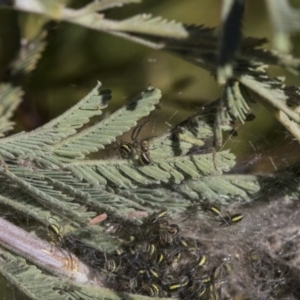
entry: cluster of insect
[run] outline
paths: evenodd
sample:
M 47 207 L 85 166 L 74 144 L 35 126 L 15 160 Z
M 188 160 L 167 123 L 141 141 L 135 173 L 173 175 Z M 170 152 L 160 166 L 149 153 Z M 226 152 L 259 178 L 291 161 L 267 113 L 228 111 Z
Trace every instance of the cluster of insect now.
M 197 241 L 184 238 L 180 233 L 180 229 L 177 224 L 173 224 L 169 216 L 165 210 L 151 215 L 144 220 L 142 225 L 138 225 L 131 227 L 126 226 L 126 232 L 130 237 L 129 241 L 124 243 L 112 254 L 107 254 L 106 260 L 103 267 L 107 275 L 108 281 L 113 282 L 113 286 L 116 290 L 147 295 L 155 297 L 174 297 L 182 299 L 205 299 L 214 300 L 221 299 L 221 288 L 225 278 L 229 271 L 229 265 L 227 260 L 218 259 L 209 256 L 205 246 Z M 211 206 L 211 212 L 216 214 L 218 208 L 215 206 Z M 222 216 L 222 222 L 229 222 L 229 216 Z M 237 222 L 237 216 L 232 216 L 231 222 Z M 221 211 L 217 216 L 221 218 Z
M 48 229 L 55 235 L 60 245 L 72 252 L 96 269 L 101 269 L 106 278 L 108 286 L 120 292 L 125 292 L 142 294 L 154 297 L 174 297 L 185 300 L 189 299 L 193 300 L 202 299 L 215 300 L 222 299 L 222 291 L 231 267 L 228 259 L 209 255 L 209 251 L 206 246 L 197 240 L 185 238 L 180 232 L 179 225 L 173 223 L 166 210 L 147 216 L 140 224 L 128 223 L 117 226 L 115 233 L 123 242 L 113 253 L 105 253 L 86 245 L 70 236 L 61 236 L 58 226 L 51 224 Z M 223 213 L 216 205 L 206 205 L 203 209 L 212 213 L 221 226 L 227 226 L 232 225 L 242 220 L 242 214 Z
M 131 137 L 132 142 L 121 142 L 118 146 L 119 153 L 122 159 L 131 159 L 135 160 L 137 156 L 137 161 L 138 161 L 140 165 L 147 165 L 151 164 L 151 162 L 149 152 L 149 138 L 144 139 L 140 140 L 138 138 L 141 131 L 144 126 L 144 125 L 149 122 L 147 121 L 140 125 L 136 126 L 132 132 Z

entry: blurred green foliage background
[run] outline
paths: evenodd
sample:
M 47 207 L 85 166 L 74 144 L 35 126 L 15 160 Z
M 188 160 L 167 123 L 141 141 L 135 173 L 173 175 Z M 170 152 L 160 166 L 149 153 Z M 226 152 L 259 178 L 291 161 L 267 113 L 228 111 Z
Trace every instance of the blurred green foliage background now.
M 50 31 L 47 39 L 48 45 L 35 70 L 22 81 L 25 92 L 24 100 L 16 115 L 17 131 L 31 130 L 47 122 L 65 111 L 78 101 L 95 85 L 97 80 L 102 82 L 103 88 L 112 90 L 113 98 L 106 113 L 115 110 L 150 84 L 162 90 L 163 95 L 159 109 L 151 115 L 148 129 L 152 135 L 157 135 L 185 118 L 203 105 L 218 98 L 221 91 L 211 74 L 168 53 L 158 51 L 109 35 L 66 23 L 57 23 L 54 29 Z M 260 104 L 254 104 L 252 109 L 257 119 L 238 128 L 238 136 L 227 140 L 224 147 L 230 148 L 238 157 L 244 171 L 254 172 L 273 171 L 283 166 L 299 161 L 299 146 L 285 129 Z M 145 0 L 140 4 L 133 4 L 105 12 L 106 17 L 112 19 L 121 19 L 142 13 L 149 13 L 189 24 L 204 24 L 208 26 L 219 26 L 221 0 Z M 0 80 L 3 81 L 10 63 L 17 54 L 20 46 L 20 37 L 30 38 L 40 30 L 46 20 L 40 16 L 0 9 Z M 266 37 L 272 42 L 272 33 L 264 1 L 258 0 L 247 0 L 243 30 L 245 36 Z M 270 75 L 287 77 L 287 84 L 300 85 L 300 77 L 284 72 L 278 68 L 270 68 Z M 293 55 L 300 57 L 300 35 L 293 37 L 294 46 Z M 88 1 L 68 1 L 72 7 L 82 7 Z M 0 299 L 21 299 L 11 294 Z

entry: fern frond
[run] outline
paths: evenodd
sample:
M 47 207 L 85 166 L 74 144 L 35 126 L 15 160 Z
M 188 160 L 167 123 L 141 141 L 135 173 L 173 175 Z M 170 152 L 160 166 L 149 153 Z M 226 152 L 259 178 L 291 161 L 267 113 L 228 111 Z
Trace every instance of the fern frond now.
M 29 170 L 21 167 L 10 166 L 9 170 L 1 171 L 2 176 L 8 178 L 18 185 L 25 192 L 31 196 L 37 201 L 49 209 L 62 217 L 66 216 L 70 217 L 75 221 L 86 224 L 88 220 L 95 213 L 87 212 L 85 207 L 73 202 L 74 199 L 58 190 L 53 188 L 42 174 L 37 172 L 29 172 Z
M 84 158 L 86 155 L 104 148 L 105 145 L 107 145 L 116 140 L 116 137 L 127 131 L 132 127 L 136 125 L 137 121 L 143 117 L 148 115 L 151 111 L 155 109 L 155 105 L 158 103 L 162 93 L 157 89 L 150 87 L 149 88 L 133 99 L 132 102 L 115 112 L 103 121 L 80 132 L 58 143 L 54 148 L 54 153 L 58 155 L 62 156 L 62 160 L 68 160 L 76 158 Z
M 32 197 L 25 193 L 23 193 L 14 189 L 6 190 L 8 189 L 1 189 L 0 203 L 7 208 L 11 212 L 17 213 L 21 215 L 25 215 L 39 223 L 44 225 L 46 227 L 50 224 L 47 222 L 53 215 L 49 209 L 46 209 L 42 206 L 38 205 L 38 203 L 32 201 Z M 56 219 L 59 224 L 64 224 L 63 219 L 57 216 L 56 215 Z M 18 201 L 15 200 L 17 197 Z
M 99 12 L 102 11 L 116 7 L 121 7 L 127 4 L 135 3 L 139 3 L 142 1 L 140 0 L 93 0 L 92 2 L 88 4 L 84 7 L 78 10 L 77 11 L 79 16 L 85 14 L 97 11 Z
M 60 280 L 57 278 L 48 275 L 44 275 L 36 266 L 30 265 L 28 263 L 25 259 L 21 258 L 10 253 L 1 248 L 0 247 L 1 258 L 0 273 L 9 280 L 9 282 L 18 287 L 20 291 L 31 299 L 60 300 L 60 299 L 65 300 L 70 299 L 65 295 L 61 294 L 57 288 L 60 284 Z
M 207 177 L 205 177 L 195 181 L 189 180 L 180 185 L 178 191 L 185 191 L 186 197 L 197 203 L 198 200 L 203 201 L 207 200 L 217 204 L 225 205 L 237 202 L 235 201 L 251 202 L 261 198 L 263 200 L 268 199 L 279 198 L 294 199 L 298 200 L 300 196 L 300 184 L 293 174 L 285 172 L 281 170 L 281 171 L 273 175 L 250 175 L 238 174 L 214 175 Z
M 23 189 L 18 189 L 13 185 L 5 181 L 5 178 L 1 178 L 3 183 L 6 182 L 6 185 L 1 186 L 0 191 L 0 202 L 2 206 L 6 207 L 10 214 L 24 215 L 40 224 L 44 225 L 44 232 L 48 232 L 48 226 L 53 223 L 61 228 L 61 234 L 66 234 L 73 231 L 77 228 L 81 228 L 84 221 L 79 222 L 75 218 L 71 219 L 64 211 L 58 210 L 58 214 L 54 208 L 49 209 L 50 204 L 46 205 L 41 201 L 36 201 L 34 197 L 30 194 L 23 191 Z M 76 196 L 76 200 L 79 204 L 82 203 L 86 206 L 87 202 L 83 200 L 88 198 L 87 194 L 76 189 Z M 53 187 L 57 190 L 62 190 L 63 192 L 67 192 L 67 189 L 58 188 L 57 181 L 52 181 Z M 90 212 L 90 213 L 88 220 L 97 214 Z M 47 181 L 51 181 L 52 177 L 46 176 Z M 78 188 L 78 184 L 74 184 L 75 187 Z M 85 198 L 81 195 L 85 194 Z M 81 201 L 79 201 L 79 197 L 81 197 Z M 7 188 L 8 185 L 11 188 Z
M 279 66 L 294 74 L 298 75 L 299 74 L 300 66 L 300 59 L 292 56 L 288 54 L 278 53 L 277 51 L 264 49 L 265 48 L 259 49 L 250 47 L 246 47 L 243 51 L 243 55 L 241 56 L 237 55 L 239 59 L 240 57 L 244 61 L 252 61 L 263 62 L 264 64 L 271 65 Z M 241 61 L 241 67 L 243 67 L 243 63 Z
M 123 190 L 125 189 L 116 189 L 115 192 L 125 197 L 134 199 L 134 201 L 143 203 L 144 209 L 142 210 L 150 213 L 165 208 L 172 214 L 178 214 L 183 212 L 187 208 L 191 205 L 190 199 L 183 196 L 182 193 L 176 192 L 179 186 L 173 185 L 164 185 L 162 188 L 161 185 L 148 185 L 148 186 L 131 189 Z
M 269 11 L 273 28 L 274 34 L 274 44 L 275 48 L 282 52 L 289 52 L 291 49 L 291 43 L 289 39 L 289 34 L 299 32 L 300 24 L 300 10 L 293 7 L 287 0 L 277 1 L 275 2 L 271 0 L 266 0 L 267 7 Z
M 224 88 L 223 94 L 221 99 L 219 103 L 218 114 L 215 119 L 218 120 L 218 124 L 222 124 L 222 126 L 229 125 L 230 121 L 234 120 L 238 120 L 240 123 L 244 124 L 247 117 L 250 111 L 250 106 L 247 104 L 252 101 L 247 92 L 240 83 L 236 80 L 228 80 Z
M 91 117 L 102 114 L 101 110 L 107 106 L 107 102 L 111 99 L 110 91 L 100 91 L 99 89 L 101 85 L 99 82 L 96 87 L 84 98 L 77 104 L 57 118 L 39 128 L 28 133 L 22 133 L 6 138 L 0 140 L 0 154 L 7 157 L 8 153 L 12 154 L 8 158 L 14 158 L 20 156 L 29 156 L 33 157 L 44 156 L 45 152 L 51 153 L 52 149 L 50 145 L 57 143 L 64 138 L 76 133 L 77 128 L 81 127 L 89 121 Z
M 42 31 L 39 35 L 32 40 L 28 40 L 22 39 L 21 42 L 21 48 L 18 56 L 10 66 L 11 70 L 10 75 L 13 77 L 26 74 L 30 72 L 35 69 L 37 63 L 41 57 L 42 53 L 45 49 L 47 44 L 45 41 L 47 35 L 46 31 Z
M 24 193 L 23 189 L 17 189 L 13 186 L 7 189 L 8 181 L 5 188 L 0 188 L 0 203 L 9 209 L 10 214 L 24 215 L 44 225 L 46 232 L 49 225 L 53 223 L 59 227 L 62 235 L 71 234 L 76 237 L 80 235 L 80 240 L 84 242 L 89 239 L 87 234 L 85 237 L 79 234 L 82 230 L 77 231 L 80 228 L 96 215 L 92 210 L 99 211 L 104 211 L 110 216 L 121 217 L 135 210 L 143 210 L 144 208 L 140 200 L 133 200 L 122 195 L 106 191 L 104 186 L 100 188 L 92 188 L 89 184 L 78 181 L 67 172 L 49 171 L 50 170 L 40 171 L 44 176 L 44 181 L 51 182 L 53 188 L 56 193 L 51 196 L 56 196 L 57 200 L 62 201 L 57 195 L 57 191 L 63 192 L 73 196 L 74 201 L 79 205 L 88 206 L 90 210 L 88 214 L 84 219 L 79 219 L 72 216 L 64 209 L 56 210 L 52 203 L 45 205 L 42 196 L 37 202 L 31 194 Z M 105 249 L 112 249 L 114 243 L 108 235 L 99 227 L 85 227 L 83 230 L 90 232 L 89 235 L 93 234 L 93 241 L 103 240 L 98 244 L 104 247 L 104 240 L 106 240 Z M 40 191 L 45 192 L 45 182 L 39 181 L 38 187 L 36 182 L 28 181 Z M 72 207 L 74 213 L 82 216 L 82 212 L 77 208 Z M 2 178 L 2 182 L 4 183 L 5 178 Z M 64 207 L 63 202 L 60 207 Z M 15 200 L 17 197 L 18 201 Z
M 137 200 L 144 201 L 145 208 L 149 207 L 152 210 L 158 210 L 163 208 L 167 208 L 169 212 L 176 215 L 183 212 L 188 208 L 196 206 L 200 203 L 208 202 L 223 206 L 234 203 L 237 201 L 250 202 L 263 196 L 263 192 L 260 193 L 262 186 L 262 182 L 265 182 L 264 176 L 244 175 L 238 174 L 230 175 L 211 175 L 195 180 L 187 180 L 178 185 L 158 185 L 142 187 L 127 190 L 117 189 L 116 193 L 120 194 L 126 197 L 130 197 Z M 265 190 L 269 189 L 270 185 L 265 185 Z M 291 192 L 291 190 L 286 189 L 285 193 Z
M 234 156 L 227 151 L 217 152 L 214 158 L 213 154 L 201 154 L 189 156 L 172 157 L 154 160 L 152 165 L 146 166 L 137 165 L 132 162 L 124 160 L 97 161 L 79 161 L 66 165 L 66 168 L 73 172 L 74 176 L 81 180 L 84 180 L 91 184 L 95 183 L 96 177 L 105 180 L 105 184 L 113 185 L 120 187 L 129 188 L 137 184 L 147 185 L 150 184 L 167 183 L 173 181 L 172 176 L 175 182 L 182 178 L 191 178 L 195 179 L 212 174 L 218 174 L 224 171 L 228 171 L 235 163 Z M 100 182 L 96 182 L 98 186 Z
M 124 20 L 119 23 L 117 30 L 122 32 L 123 31 L 134 33 L 154 35 L 159 36 L 170 37 L 179 39 L 188 37 L 188 35 L 184 27 L 181 23 L 173 21 L 169 21 L 160 17 L 154 17 L 150 14 L 142 14 Z
M 100 90 L 101 84 L 99 81 L 94 89 L 75 105 L 57 118 L 44 125 L 41 129 L 49 129 L 56 130 L 55 134 L 59 134 L 63 132 L 67 132 L 69 137 L 70 133 L 74 133 L 77 131 L 75 129 L 82 127 L 84 124 L 88 123 L 91 117 L 102 114 L 102 110 L 108 106 L 108 102 L 111 98 L 111 90 Z M 31 134 L 37 133 L 38 129 Z
M 259 181 L 259 177 L 252 175 L 243 175 L 237 174 L 235 175 L 209 176 L 197 181 L 189 181 L 184 184 L 188 187 L 194 192 L 196 192 L 198 197 L 203 201 L 204 200 L 212 201 L 213 203 L 217 203 L 223 206 L 227 204 L 236 202 L 237 200 L 245 202 L 253 201 L 253 195 L 257 193 L 260 189 Z M 191 198 L 197 200 L 192 192 Z
M 228 80 L 224 88 L 223 94 L 220 101 L 219 113 L 223 116 L 231 115 L 234 121 L 236 118 L 240 123 L 244 124 L 246 118 L 250 111 L 250 108 L 248 104 L 250 102 L 250 98 L 239 82 L 235 80 Z M 222 119 L 222 123 L 228 124 L 231 120 Z M 225 113 L 226 110 L 229 113 Z
M 213 120 L 216 113 L 212 114 L 206 110 L 197 112 L 183 121 L 175 127 L 158 137 L 151 139 L 150 142 L 151 158 L 154 160 L 161 160 L 167 158 L 181 156 L 189 154 L 206 153 L 212 149 L 208 149 L 212 146 L 214 132 L 213 129 Z
M 110 214 L 121 216 L 130 212 L 136 209 L 139 210 L 143 209 L 143 203 L 133 200 L 129 197 L 127 198 L 113 192 L 110 188 L 103 185 L 92 186 L 88 183 L 82 181 L 83 178 L 80 178 L 80 182 L 76 177 L 71 176 L 70 172 L 44 171 L 45 178 L 52 183 L 54 187 L 73 197 L 75 201 L 83 206 L 88 206 L 90 211 L 89 213 L 89 217 L 94 217 L 95 213 L 93 214 L 91 210 L 96 211 L 104 211 Z M 77 226 L 80 226 L 80 223 L 76 223 Z M 85 174 L 89 174 L 86 171 Z
M 242 75 L 239 79 L 240 82 L 249 89 L 253 91 L 264 99 L 270 105 L 275 108 L 285 113 L 290 119 L 299 124 L 300 124 L 300 114 L 296 111 L 291 109 L 287 104 L 289 97 L 285 94 L 285 90 L 281 80 L 277 79 L 273 79 L 269 77 L 265 70 L 265 66 L 259 64 L 251 68 L 247 73 Z
M 23 94 L 23 92 L 20 87 L 15 87 L 9 84 L 1 84 L 0 87 L 0 137 L 4 136 L 4 134 L 8 131 L 13 129 L 14 122 L 9 121 L 13 114 L 15 110 L 21 102 L 21 98 Z
M 183 122 L 173 129 L 161 136 L 156 138 L 152 138 L 150 142 L 150 156 L 152 164 L 148 166 L 142 166 L 136 158 L 126 160 L 122 159 L 78 161 L 69 163 L 64 165 L 77 178 L 81 181 L 84 180 L 93 186 L 110 185 L 127 189 L 135 187 L 137 185 L 147 185 L 162 182 L 171 182 L 180 183 L 186 178 L 198 178 L 212 174 L 219 174 L 223 171 L 228 171 L 234 164 L 234 156 L 224 151 L 214 155 L 212 151 L 209 155 L 202 152 L 209 140 L 212 142 L 213 132 L 213 128 L 205 120 L 206 116 L 196 114 Z M 115 114 L 119 117 L 113 117 L 117 119 L 124 113 L 121 109 L 121 113 L 117 112 Z M 69 150 L 77 151 L 76 143 Z M 202 154 L 187 155 L 188 153 L 192 154 L 198 152 Z

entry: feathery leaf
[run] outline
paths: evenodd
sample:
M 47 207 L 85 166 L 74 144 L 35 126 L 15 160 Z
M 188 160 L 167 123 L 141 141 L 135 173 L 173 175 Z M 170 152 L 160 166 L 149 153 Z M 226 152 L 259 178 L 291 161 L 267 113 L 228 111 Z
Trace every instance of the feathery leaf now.
M 234 156 L 227 151 L 223 151 L 215 154 L 200 154 L 189 156 L 172 157 L 153 160 L 151 165 L 145 166 L 137 165 L 131 162 L 124 160 L 94 161 L 79 161 L 66 165 L 66 168 L 73 172 L 81 180 L 83 179 L 91 184 L 95 182 L 94 176 L 95 172 L 99 175 L 95 178 L 100 178 L 105 180 L 104 184 L 112 184 L 118 187 L 128 188 L 134 185 L 139 184 L 147 185 L 150 184 L 157 184 L 163 182 L 167 183 L 172 181 L 172 175 L 174 172 L 174 181 L 177 181 L 182 178 L 190 178 L 197 179 L 204 176 L 208 176 L 208 174 L 219 174 L 223 171 L 228 171 L 235 163 Z M 96 185 L 100 184 L 99 180 Z
M 59 286 L 59 279 L 51 276 L 42 274 L 41 270 L 37 269 L 36 266 L 29 265 L 26 260 L 12 254 L 0 248 L 1 257 L 2 259 L 0 269 L 0 273 L 8 279 L 13 285 L 17 286 L 19 290 L 31 299 L 60 300 L 60 299 L 65 300 L 69 299 L 66 295 L 62 295 L 58 289 L 57 291 L 57 286 Z
M 58 215 L 71 217 L 75 221 L 83 223 L 87 223 L 89 217 L 95 213 L 87 212 L 85 207 L 73 202 L 74 198 L 68 196 L 60 191 L 53 188 L 42 174 L 37 172 L 31 172 L 27 169 L 19 167 L 10 166 L 9 170 L 1 171 L 0 173 L 5 177 L 11 180 L 23 189 L 22 190 L 30 195 L 37 201 L 52 211 L 55 211 Z
M 67 159 L 78 158 L 83 158 L 88 154 L 98 151 L 98 149 L 103 149 L 105 145 L 107 145 L 116 140 L 116 137 L 127 131 L 132 127 L 135 126 L 137 121 L 143 117 L 148 115 L 151 111 L 155 109 L 155 106 L 158 102 L 161 96 L 161 92 L 157 89 L 150 87 L 149 88 L 136 97 L 127 105 L 117 111 L 104 120 L 64 140 L 56 145 L 54 152 L 58 155 L 67 157 Z
M 181 38 L 186 38 L 188 35 L 183 25 L 179 22 L 171 21 L 166 20 L 161 17 L 154 17 L 150 14 L 142 14 L 127 19 L 120 22 L 119 25 L 118 31 L 123 31 L 160 36 L 169 37 L 180 39 Z
M 273 79 L 269 77 L 265 70 L 265 66 L 258 64 L 256 67 L 254 64 L 253 68 L 250 68 L 248 72 L 244 73 L 239 79 L 240 82 L 250 90 L 252 90 L 266 101 L 273 107 L 285 113 L 290 119 L 299 124 L 300 124 L 300 115 L 297 111 L 293 110 L 287 105 L 287 100 L 290 98 L 286 94 L 281 80 L 277 79 Z
M 35 69 L 37 63 L 41 57 L 42 53 L 45 49 L 47 44 L 45 41 L 47 35 L 46 31 L 41 31 L 34 39 L 30 40 L 22 39 L 21 42 L 21 48 L 18 56 L 10 66 L 11 69 L 10 76 L 15 77 L 23 75 L 28 73 Z
M 101 85 L 99 82 L 96 87 L 84 98 L 77 104 L 60 116 L 41 127 L 28 133 L 22 133 L 0 140 L 0 153 L 4 156 L 6 156 L 7 152 L 11 153 L 13 157 L 22 156 L 45 156 L 45 152 L 51 152 L 52 148 L 49 146 L 59 142 L 64 138 L 76 133 L 76 129 L 82 126 L 89 121 L 92 116 L 102 114 L 101 110 L 107 106 L 107 102 L 111 99 L 110 91 L 100 91 L 99 89 Z
M 0 137 L 4 136 L 5 133 L 13 128 L 14 123 L 8 120 L 12 117 L 12 116 L 15 110 L 18 106 L 20 104 L 22 95 L 23 95 L 23 91 L 18 87 L 13 87 L 12 85 L 8 84 L 0 84 Z
M 284 52 L 289 52 L 291 49 L 291 43 L 289 39 L 289 33 L 300 32 L 300 9 L 293 8 L 291 4 L 286 0 L 278 1 L 266 0 L 267 7 L 269 11 L 273 28 L 274 34 L 274 45 L 279 51 Z
M 99 12 L 102 11 L 116 7 L 121 7 L 125 5 L 126 4 L 136 3 L 140 3 L 142 1 L 140 0 L 93 0 L 92 2 L 88 4 L 84 7 L 78 10 L 79 12 L 86 13 L 97 11 Z

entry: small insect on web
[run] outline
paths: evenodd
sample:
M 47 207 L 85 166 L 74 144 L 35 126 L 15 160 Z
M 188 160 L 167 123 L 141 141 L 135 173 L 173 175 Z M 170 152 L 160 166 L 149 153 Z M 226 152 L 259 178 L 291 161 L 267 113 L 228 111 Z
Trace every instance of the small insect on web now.
M 141 131 L 145 124 L 149 122 L 149 121 L 150 120 L 146 121 L 141 125 L 138 126 L 133 130 L 132 137 L 133 144 L 136 149 L 138 149 L 139 153 L 139 162 L 143 165 L 147 165 L 151 164 L 151 162 L 149 154 L 149 142 L 148 142 L 150 138 L 146 138 L 142 140 L 138 140 L 138 137 Z
M 57 242 L 55 242 L 63 254 L 67 253 L 68 255 L 68 257 L 66 265 L 67 268 L 72 270 L 74 271 L 78 269 L 77 263 L 75 259 L 70 252 L 61 248 L 64 242 L 65 237 L 62 234 L 60 229 L 57 225 L 52 223 L 48 225 L 48 229 Z
M 147 165 L 151 164 L 150 154 L 149 147 L 149 139 L 154 138 L 152 137 L 145 138 L 141 140 L 138 139 L 142 129 L 149 121 L 149 119 L 142 124 L 135 127 L 132 132 L 131 137 L 132 142 L 125 142 L 121 141 L 121 142 L 118 146 L 119 153 L 122 159 L 133 159 L 134 161 L 136 154 L 138 157 L 138 162 L 142 165 Z
M 52 217 L 47 218 L 47 222 L 48 226 L 47 228 L 50 235 L 50 238 L 56 245 L 61 246 L 64 236 L 62 232 L 65 230 L 63 229 L 65 229 L 63 224 L 58 224 L 60 223 L 56 218 L 51 216 Z
M 48 227 L 49 233 L 50 231 L 53 235 L 59 242 L 60 243 L 62 242 L 63 238 L 60 232 L 60 230 L 58 226 L 54 224 L 49 224 Z
M 233 225 L 239 222 L 243 219 L 243 215 L 241 213 L 231 214 L 227 213 L 229 212 L 222 213 L 220 208 L 217 206 L 213 204 L 208 204 L 204 203 L 206 204 L 201 204 L 202 208 L 204 211 L 208 211 L 215 215 L 215 218 L 216 216 L 218 222 L 220 222 L 220 226 L 224 227 L 228 226 Z

